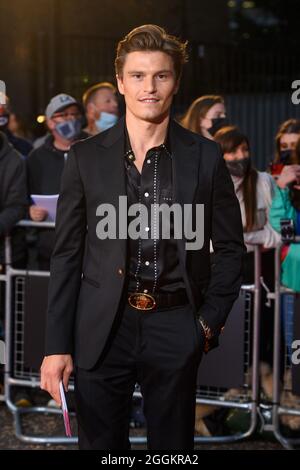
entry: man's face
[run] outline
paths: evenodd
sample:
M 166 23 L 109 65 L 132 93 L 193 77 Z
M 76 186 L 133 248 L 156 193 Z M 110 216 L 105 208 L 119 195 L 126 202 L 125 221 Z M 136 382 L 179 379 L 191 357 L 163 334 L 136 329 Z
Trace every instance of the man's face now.
M 78 136 L 80 132 L 81 128 L 81 119 L 82 115 L 80 110 L 77 105 L 71 105 L 67 107 L 54 113 L 51 119 L 47 119 L 47 125 L 53 136 L 57 141 L 71 142 L 75 140 Z
M 179 82 L 176 78 L 173 61 L 169 55 L 160 51 L 137 51 L 127 54 L 124 65 L 122 75 L 117 77 L 119 92 L 124 95 L 127 111 L 139 119 L 150 122 L 159 122 L 168 115 L 172 100 L 178 89 Z
M 50 130 L 54 131 L 57 124 L 60 123 L 70 120 L 80 119 L 82 115 L 77 105 L 70 105 L 62 110 L 56 111 L 50 119 L 47 119 L 47 124 Z
M 112 89 L 106 88 L 102 88 L 97 91 L 92 103 L 90 103 L 90 106 L 94 119 L 98 119 L 102 112 L 113 114 L 117 116 L 118 114 L 118 105 L 117 98 L 115 94 Z

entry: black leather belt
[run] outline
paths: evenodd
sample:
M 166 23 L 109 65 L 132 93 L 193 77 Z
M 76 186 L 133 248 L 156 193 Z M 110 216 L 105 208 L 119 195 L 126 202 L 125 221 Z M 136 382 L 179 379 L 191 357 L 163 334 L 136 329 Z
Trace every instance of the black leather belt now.
M 134 308 L 139 310 L 146 311 L 163 308 L 173 307 L 187 304 L 189 301 L 185 290 L 172 293 L 159 293 L 151 294 L 138 292 L 128 293 L 128 303 Z

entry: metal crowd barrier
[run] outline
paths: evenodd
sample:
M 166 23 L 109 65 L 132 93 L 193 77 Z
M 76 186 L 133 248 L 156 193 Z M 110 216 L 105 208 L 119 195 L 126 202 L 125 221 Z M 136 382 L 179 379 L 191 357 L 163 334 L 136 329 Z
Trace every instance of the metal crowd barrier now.
M 61 410 L 57 408 L 51 408 L 46 406 L 18 407 L 14 404 L 12 394 L 12 387 L 21 387 L 40 388 L 40 382 L 39 373 L 24 365 L 24 328 L 25 306 L 24 285 L 25 279 L 32 276 L 36 277 L 49 277 L 51 273 L 43 271 L 14 269 L 11 265 L 11 251 L 10 240 L 8 236 L 5 241 L 6 271 L 4 278 L 6 285 L 6 314 L 5 329 L 6 353 L 5 376 L 5 400 L 8 407 L 14 416 L 15 434 L 23 442 L 42 444 L 72 444 L 77 443 L 77 437 L 70 438 L 62 436 L 27 435 L 23 432 L 22 417 L 27 413 L 50 414 L 61 414 Z M 260 416 L 259 405 L 259 350 L 260 316 L 261 276 L 261 259 L 259 246 L 255 246 L 255 281 L 253 285 L 242 286 L 241 295 L 245 302 L 245 322 L 243 334 L 245 340 L 243 357 L 241 357 L 243 372 L 243 382 L 236 395 L 231 397 L 226 395 L 227 389 L 223 387 L 212 387 L 208 385 L 198 387 L 196 400 L 197 404 L 216 406 L 222 408 L 242 409 L 250 413 L 250 422 L 249 427 L 246 431 L 224 436 L 214 436 L 208 437 L 195 435 L 195 443 L 222 442 L 232 442 L 247 438 L 255 431 Z M 54 228 L 54 223 L 41 222 L 21 221 L 18 225 L 23 227 Z M 147 444 L 146 436 L 130 436 L 131 444 Z M 137 386 L 133 397 L 142 397 Z M 13 285 L 14 287 L 14 312 L 12 308 L 12 299 Z M 72 382 L 69 390 L 74 390 Z
M 273 380 L 273 391 L 272 422 L 274 434 L 280 443 L 287 449 L 293 449 L 300 444 L 300 428 L 299 431 L 299 437 L 292 437 L 285 435 L 284 436 L 282 422 L 285 416 L 298 417 L 299 421 L 299 429 L 300 427 L 300 395 L 296 395 L 292 393 L 292 382 L 291 384 L 292 368 L 290 354 L 285 335 L 282 346 L 282 328 L 290 329 L 294 320 L 287 317 L 282 321 L 282 295 L 289 295 L 288 301 L 292 303 L 297 292 L 285 287 L 281 283 L 281 259 L 280 259 L 282 244 L 278 244 L 275 253 L 275 290 L 274 294 L 269 296 L 275 300 L 275 308 L 274 313 L 275 317 L 274 332 Z M 295 243 L 300 243 L 300 237 L 296 237 Z M 293 311 L 293 304 L 291 308 Z
M 237 393 L 232 396 L 222 387 L 199 387 L 196 402 L 200 404 L 210 405 L 222 408 L 240 409 L 250 413 L 249 427 L 246 431 L 228 435 L 203 437 L 205 436 L 195 436 L 195 442 L 200 443 L 210 443 L 217 442 L 222 443 L 238 441 L 250 437 L 256 429 L 261 416 L 259 410 L 259 347 L 260 325 L 261 272 L 261 262 L 260 247 L 255 245 L 254 250 L 255 262 L 254 264 L 255 268 L 254 277 L 255 281 L 253 285 L 243 285 L 241 289 L 241 295 L 245 297 L 244 351 L 243 364 L 244 377 L 242 386 L 236 390 Z M 253 320 L 252 325 L 253 332 L 251 330 L 251 315 Z M 219 364 L 220 368 L 223 364 Z
M 2 288 L 1 283 L 5 284 L 4 285 L 3 288 L 5 285 L 6 278 L 4 274 L 0 274 L 0 290 L 1 288 L 0 295 L 0 302 L 2 299 L 1 300 L 2 292 Z M 0 402 L 4 402 L 5 400 L 4 390 L 2 394 L 2 388 L 1 386 L 0 397 Z M 2 362 L 2 357 L 1 355 L 0 366 L 0 373 L 3 374 L 4 374 L 4 365 Z M 1 344 L 0 353 L 1 354 L 3 353 L 3 349 Z
M 5 280 L 6 284 L 5 293 L 5 340 L 6 352 L 5 375 L 5 400 L 6 404 L 14 416 L 15 435 L 23 442 L 41 444 L 73 444 L 77 442 L 77 437 L 51 436 L 35 436 L 27 435 L 23 432 L 22 421 L 22 416 L 29 413 L 50 414 L 61 414 L 61 409 L 44 406 L 20 407 L 14 404 L 12 395 L 13 387 L 28 387 L 33 389 L 40 387 L 40 380 L 39 373 L 25 366 L 24 361 L 24 322 L 25 318 L 24 306 L 25 302 L 24 293 L 24 281 L 27 276 L 50 277 L 50 272 L 32 270 L 14 269 L 11 264 L 11 248 L 10 237 L 6 237 L 5 242 L 5 253 L 6 267 Z M 46 228 L 54 229 L 55 224 L 50 222 L 33 222 L 23 220 L 17 226 L 27 227 Z M 14 299 L 12 299 L 13 286 L 14 288 Z M 71 383 L 70 389 L 74 388 Z M 14 303 L 14 309 L 11 308 Z

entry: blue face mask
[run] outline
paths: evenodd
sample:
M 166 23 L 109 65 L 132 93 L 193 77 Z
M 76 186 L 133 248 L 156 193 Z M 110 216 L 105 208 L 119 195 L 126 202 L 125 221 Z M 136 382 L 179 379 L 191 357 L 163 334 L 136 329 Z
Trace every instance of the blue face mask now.
M 9 114 L 4 114 L 0 116 L 0 128 L 3 130 L 7 128 L 9 121 Z
M 108 129 L 115 125 L 117 123 L 118 117 L 115 115 L 110 113 L 102 112 L 101 111 L 100 118 L 95 121 L 95 123 L 100 132 Z
M 55 129 L 59 135 L 63 138 L 67 140 L 72 141 L 80 134 L 82 123 L 81 119 L 71 119 L 73 120 L 69 120 L 56 124 Z

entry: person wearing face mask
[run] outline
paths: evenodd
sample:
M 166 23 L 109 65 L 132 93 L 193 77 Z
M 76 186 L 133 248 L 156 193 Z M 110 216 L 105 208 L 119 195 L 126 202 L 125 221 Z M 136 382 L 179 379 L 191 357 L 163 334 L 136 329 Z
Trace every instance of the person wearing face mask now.
M 234 185 L 236 195 L 240 204 L 244 234 L 244 241 L 248 252 L 244 256 L 244 267 L 243 284 L 254 283 L 254 249 L 253 245 L 257 244 L 261 245 L 261 256 L 262 274 L 265 284 L 272 290 L 274 283 L 274 249 L 280 240 L 280 236 L 272 227 L 269 221 L 269 213 L 275 189 L 275 182 L 270 174 L 256 170 L 251 162 L 249 142 L 247 137 L 234 126 L 229 126 L 217 131 L 214 140 L 221 145 L 223 155 Z M 272 343 L 273 307 L 266 306 L 266 293 L 263 288 L 261 302 L 261 328 L 263 341 L 261 345 L 261 359 L 268 364 L 272 365 Z
M 14 227 L 17 222 L 26 217 L 27 204 L 25 163 L 23 158 L 13 147 L 9 142 L 5 134 L 0 131 L 0 272 L 3 273 L 5 268 L 4 243 L 4 237 L 8 234 L 12 234 L 12 263 L 14 268 L 24 268 L 26 263 L 26 248 L 24 252 L 22 236 L 20 238 L 20 228 Z
M 277 185 L 270 213 L 270 220 L 271 224 L 276 231 L 281 233 L 281 219 L 289 219 L 294 229 L 294 235 L 300 235 L 300 138 L 298 138 L 291 155 L 291 160 L 292 164 L 284 168 L 280 175 L 276 181 Z M 300 292 L 300 278 L 299 274 L 300 262 L 300 244 L 291 243 L 282 247 L 281 256 L 282 263 L 281 268 L 281 281 L 283 285 L 292 289 L 297 292 Z
M 58 194 L 60 189 L 60 183 L 61 177 L 70 147 L 74 142 L 89 137 L 86 133 L 81 130 L 82 125 L 83 113 L 81 104 L 71 96 L 66 94 L 59 94 L 52 98 L 47 107 L 45 112 L 47 125 L 50 133 L 44 144 L 31 152 L 27 160 L 27 173 L 29 198 L 31 194 L 48 195 Z M 54 241 L 54 230 L 43 229 L 38 232 L 38 262 L 39 268 L 48 270 L 50 258 Z M 45 208 L 30 204 L 29 213 L 31 220 L 39 222 L 45 220 L 48 214 Z
M 24 158 L 13 148 L 6 135 L 0 131 L 0 272 L 3 276 L 6 268 L 5 261 L 5 236 L 9 234 L 11 239 L 12 254 L 12 266 L 16 269 L 25 269 L 27 258 L 26 243 L 23 230 L 19 227 L 14 227 L 20 220 L 26 217 L 27 205 L 26 175 Z M 5 339 L 5 282 L 0 282 L 0 341 Z M 0 373 L 0 394 L 4 392 L 3 370 L 1 368 Z M 12 280 L 12 290 L 14 285 L 15 277 Z
M 250 156 L 249 143 L 247 137 L 243 134 L 234 126 L 227 126 L 218 131 L 215 136 L 214 140 L 220 144 L 222 149 L 225 161 L 235 187 L 235 191 L 240 204 L 241 211 L 244 230 L 244 240 L 246 244 L 248 253 L 254 250 L 252 244 L 260 244 L 266 249 L 276 246 L 278 239 L 277 233 L 271 227 L 268 220 L 268 215 L 275 189 L 275 185 L 271 176 L 267 173 L 257 171 L 252 165 Z
M 116 95 L 116 88 L 110 82 L 101 82 L 89 88 L 84 94 L 82 99 L 86 112 L 87 125 L 84 130 L 90 135 L 95 135 L 110 128 L 116 124 L 118 120 L 118 103 Z
M 284 167 L 281 173 L 276 181 L 277 185 L 270 212 L 270 221 L 273 227 L 278 233 L 282 233 L 282 219 L 286 219 L 292 232 L 291 236 L 300 236 L 300 136 L 293 144 L 293 149 L 291 152 L 291 164 Z M 281 284 L 297 293 L 300 293 L 300 247 L 299 243 L 288 243 L 282 245 L 281 252 Z M 285 347 L 290 361 L 292 362 L 293 349 L 292 345 L 295 338 L 299 338 L 299 331 L 297 327 L 297 322 L 294 322 L 294 318 L 298 313 L 296 308 L 290 308 L 293 304 L 293 300 L 283 300 L 281 307 L 281 321 L 285 343 Z M 296 422 L 294 416 L 286 416 L 281 418 L 284 425 L 294 430 L 299 430 L 299 418 Z M 293 390 L 292 369 L 286 369 L 283 379 L 284 389 Z M 289 405 L 299 409 L 299 397 L 290 391 L 288 394 L 288 401 Z M 287 399 L 287 394 L 283 389 L 280 400 L 284 404 Z M 297 297 L 292 295 L 292 299 Z M 294 126 L 293 130 L 297 130 Z M 285 307 L 289 304 L 289 308 Z
M 271 172 L 273 176 L 277 177 L 283 170 L 285 166 L 295 163 L 293 159 L 295 158 L 295 150 L 296 144 L 300 136 L 300 119 L 289 119 L 281 124 L 276 135 L 275 142 L 275 147 L 276 149 L 274 161 L 271 164 Z
M 32 146 L 30 142 L 14 134 L 9 128 L 10 117 L 12 114 L 10 106 L 10 102 L 9 98 L 5 95 L 5 99 L 0 100 L 0 103 L 6 102 L 4 104 L 0 104 L 0 132 L 4 133 L 8 141 L 23 157 L 27 157 L 31 150 L 32 150 Z
M 182 126 L 207 138 L 212 139 L 217 131 L 228 124 L 226 117 L 226 111 L 223 97 L 216 95 L 206 95 L 198 98 L 192 103 L 180 122 Z

